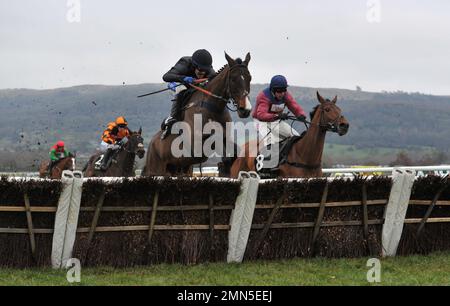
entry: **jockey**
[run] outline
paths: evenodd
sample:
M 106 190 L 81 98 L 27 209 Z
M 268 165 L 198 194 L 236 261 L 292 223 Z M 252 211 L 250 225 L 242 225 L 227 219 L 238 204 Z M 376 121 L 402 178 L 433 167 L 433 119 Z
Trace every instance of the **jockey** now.
M 164 131 L 161 138 L 164 139 L 171 126 L 177 121 L 181 120 L 180 116 L 182 112 L 183 100 L 184 93 L 179 94 L 189 88 L 189 84 L 192 84 L 196 79 L 209 78 L 213 77 L 216 73 L 212 66 L 212 56 L 206 49 L 200 49 L 195 51 L 192 56 L 186 56 L 181 58 L 163 77 L 164 82 L 169 82 L 168 87 L 177 94 L 173 100 L 170 116 L 164 121 Z M 177 87 L 178 83 L 182 83 L 183 85 Z
M 52 169 L 60 159 L 68 157 L 71 154 L 65 148 L 65 144 L 64 142 L 60 140 L 55 145 L 51 147 L 49 154 L 50 158 L 50 162 L 48 168 L 48 172 L 51 173 Z
M 122 116 L 118 116 L 114 122 L 108 123 L 107 128 L 102 135 L 102 141 L 100 145 L 100 151 L 105 153 L 100 167 L 101 170 L 107 170 L 109 160 L 113 153 L 120 148 L 123 144 L 122 140 L 130 135 L 130 131 L 126 119 Z
M 259 93 L 256 99 L 256 106 L 251 116 L 254 118 L 256 128 L 259 132 L 261 137 L 264 137 L 264 144 L 267 145 L 281 142 L 283 140 L 290 137 L 299 135 L 297 131 L 291 128 L 289 124 L 282 120 L 286 120 L 288 116 L 284 111 L 286 107 L 296 116 L 298 120 L 304 122 L 306 119 L 305 113 L 302 107 L 297 103 L 293 97 L 287 90 L 288 84 L 286 78 L 281 75 L 276 75 L 271 79 L 270 86 Z

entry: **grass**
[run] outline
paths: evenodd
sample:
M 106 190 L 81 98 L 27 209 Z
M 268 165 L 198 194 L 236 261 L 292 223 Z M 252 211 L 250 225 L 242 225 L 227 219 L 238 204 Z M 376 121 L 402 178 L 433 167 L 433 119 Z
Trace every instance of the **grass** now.
M 367 258 L 355 259 L 333 259 L 316 258 L 312 259 L 297 259 L 277 261 L 256 261 L 239 264 L 214 263 L 189 266 L 164 264 L 160 265 L 122 269 L 116 269 L 108 267 L 81 269 L 81 281 L 78 285 L 154 285 L 158 286 L 195 285 L 254 285 L 262 286 L 271 285 L 275 286 L 308 285 L 371 285 L 366 278 L 367 272 L 372 267 L 366 267 Z M 433 254 L 428 256 L 415 256 L 381 259 L 381 282 L 376 285 L 450 285 L 450 252 Z M 66 279 L 66 271 L 47 269 L 0 269 L 0 285 L 71 285 Z

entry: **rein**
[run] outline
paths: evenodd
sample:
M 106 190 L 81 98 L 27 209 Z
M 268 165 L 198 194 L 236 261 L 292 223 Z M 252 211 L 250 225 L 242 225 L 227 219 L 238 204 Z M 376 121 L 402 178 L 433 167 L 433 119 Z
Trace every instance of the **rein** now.
M 126 146 L 129 142 L 126 143 L 122 146 L 121 147 L 119 150 L 122 150 L 128 153 L 135 154 L 137 154 L 137 152 L 139 148 L 139 142 L 137 148 L 137 149 L 133 151 L 129 150 L 128 150 Z M 130 135 L 130 139 L 131 137 L 133 135 Z
M 327 123 L 328 124 L 323 123 L 324 114 L 324 110 L 321 106 L 320 123 L 318 124 L 308 121 L 304 121 L 306 127 L 308 128 L 307 124 L 311 125 L 315 125 L 325 129 L 327 131 L 334 132 L 338 132 L 337 122 L 343 117 L 340 113 L 336 119 L 331 122 Z M 298 168 L 308 169 L 309 170 L 313 170 L 317 169 L 321 166 L 320 164 L 312 165 L 308 165 L 303 163 L 289 162 L 286 157 L 286 160 L 283 162 L 290 166 Z M 290 119 L 298 121 L 296 117 L 288 117 L 288 119 Z
M 234 66 L 229 68 L 227 72 L 227 85 L 226 94 L 228 97 L 228 99 L 222 96 L 212 93 L 212 92 L 195 85 L 191 84 L 189 84 L 191 87 L 209 96 L 222 101 L 226 103 L 225 106 L 226 104 L 227 109 L 233 112 L 237 112 L 237 109 L 234 110 L 228 107 L 228 104 L 231 103 L 235 106 L 237 106 L 235 101 L 234 99 L 229 96 L 231 96 L 230 83 L 230 74 L 233 69 L 238 68 L 243 68 L 241 67 L 247 68 L 247 66 L 243 64 L 238 64 Z M 186 109 L 196 104 L 194 103 L 187 105 L 189 106 L 184 109 Z

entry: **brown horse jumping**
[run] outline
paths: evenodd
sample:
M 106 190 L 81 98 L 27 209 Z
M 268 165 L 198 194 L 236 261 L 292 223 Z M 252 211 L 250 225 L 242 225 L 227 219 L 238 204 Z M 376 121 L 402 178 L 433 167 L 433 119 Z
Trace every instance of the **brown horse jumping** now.
M 137 132 L 132 132 L 125 145 L 121 147 L 115 155 L 114 159 L 110 166 L 106 171 L 103 171 L 95 169 L 95 164 L 102 153 L 97 153 L 90 158 L 83 170 L 85 177 L 131 177 L 135 175 L 133 171 L 135 159 L 136 154 L 141 159 L 144 157 L 145 151 L 143 143 L 143 139 L 141 135 L 142 129 Z
M 39 177 L 42 178 L 61 179 L 62 173 L 65 170 L 69 170 L 74 171 L 75 169 L 75 155 L 74 155 L 70 153 L 68 157 L 63 158 L 58 161 L 52 168 L 50 175 L 49 174 L 48 169 L 49 165 L 49 161 L 47 161 L 41 162 L 39 169 Z
M 172 150 L 172 144 L 179 134 L 171 134 L 163 140 L 160 139 L 161 131 L 154 135 L 149 145 L 146 162 L 142 175 L 144 176 L 161 175 L 192 175 L 192 165 L 205 162 L 209 156 L 205 156 L 204 151 L 197 155 L 194 151 L 194 139 L 200 139 L 202 144 L 209 135 L 202 135 L 203 127 L 209 122 L 218 122 L 225 131 L 226 123 L 232 121 L 227 105 L 230 101 L 236 107 L 239 117 L 246 118 L 250 115 L 251 105 L 248 98 L 250 87 L 251 76 L 248 68 L 248 64 L 250 60 L 250 54 L 248 53 L 244 61 L 240 59 L 233 59 L 225 53 L 225 57 L 228 63 L 218 73 L 207 85 L 204 90 L 199 90 L 194 93 L 186 103 L 183 124 L 189 128 L 183 138 L 188 140 L 181 147 L 188 153 L 181 156 L 176 156 Z M 224 133 L 222 142 L 226 143 L 228 136 Z M 201 129 L 194 129 L 194 121 Z M 200 122 L 195 121 L 195 117 L 200 118 Z M 228 166 L 228 172 L 231 165 L 231 161 Z M 194 116 L 194 114 L 200 114 L 200 116 Z
M 317 92 L 317 97 L 320 103 L 315 108 L 311 114 L 311 121 L 310 126 L 304 137 L 293 145 L 287 156 L 287 162 L 279 166 L 278 176 L 283 177 L 301 177 L 306 178 L 322 176 L 322 155 L 325 141 L 326 131 L 336 132 L 340 137 L 348 133 L 349 123 L 341 113 L 340 108 L 336 105 L 337 99 L 337 95 L 332 101 L 325 99 Z M 245 143 L 244 148 L 246 157 L 238 157 L 231 168 L 231 177 L 237 178 L 240 171 L 256 171 L 256 164 L 255 157 L 249 157 L 250 145 L 255 144 Z

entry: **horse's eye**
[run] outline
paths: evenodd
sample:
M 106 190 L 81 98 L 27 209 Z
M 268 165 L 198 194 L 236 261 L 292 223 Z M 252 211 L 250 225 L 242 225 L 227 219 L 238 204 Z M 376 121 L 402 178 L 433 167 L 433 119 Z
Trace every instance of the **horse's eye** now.
M 331 109 L 329 108 L 325 108 L 325 112 L 330 112 Z

